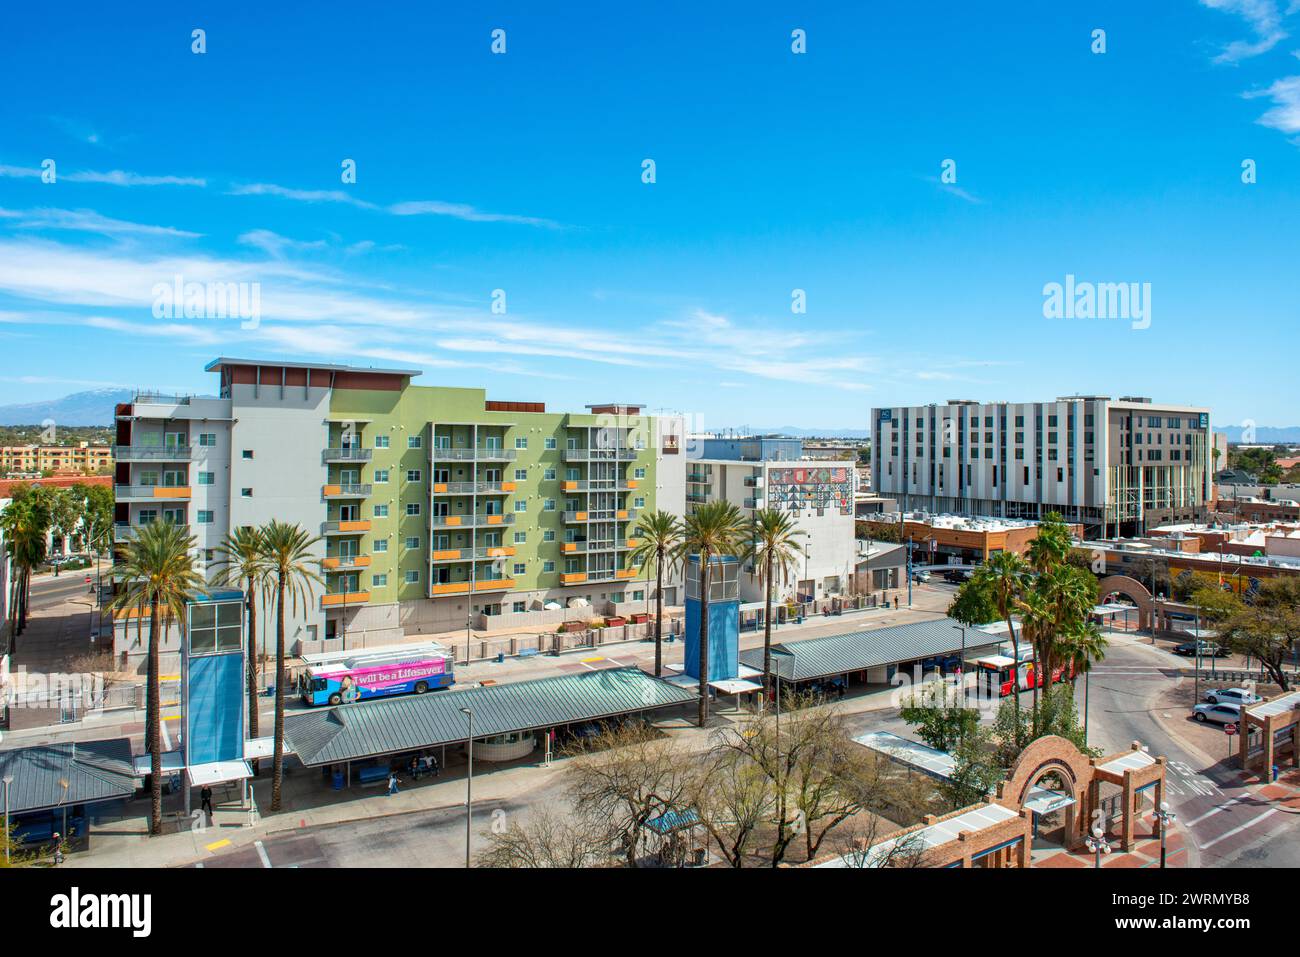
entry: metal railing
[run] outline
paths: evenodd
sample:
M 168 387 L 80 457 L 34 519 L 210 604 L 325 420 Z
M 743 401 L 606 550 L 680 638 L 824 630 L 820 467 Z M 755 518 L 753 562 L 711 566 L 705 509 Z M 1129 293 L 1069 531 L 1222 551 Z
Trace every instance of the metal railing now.
M 323 456 L 326 461 L 370 461 L 373 454 L 373 449 L 350 446 L 349 447 L 327 448 L 323 451 Z
M 439 528 L 491 527 L 514 524 L 515 518 L 514 513 L 504 513 L 495 515 L 480 514 L 449 516 L 433 516 L 431 520 L 431 527 Z
M 564 460 L 573 462 L 611 460 L 633 460 L 643 450 L 631 447 L 622 446 L 615 448 L 597 448 L 565 449 Z
M 440 460 L 463 461 L 514 461 L 517 456 L 517 451 L 512 449 L 466 448 L 441 448 L 435 447 L 431 452 L 431 458 L 436 461 Z
M 192 457 L 192 447 L 188 445 L 174 446 L 161 446 L 113 445 L 112 452 L 114 459 L 121 461 L 139 460 L 158 461 L 189 461 Z

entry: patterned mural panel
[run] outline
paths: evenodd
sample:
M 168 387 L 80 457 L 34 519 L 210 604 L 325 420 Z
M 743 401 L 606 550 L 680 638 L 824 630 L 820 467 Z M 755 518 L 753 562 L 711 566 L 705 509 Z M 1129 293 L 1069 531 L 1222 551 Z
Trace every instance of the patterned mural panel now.
M 799 511 L 811 509 L 838 509 L 841 515 L 853 515 L 853 476 L 847 467 L 818 467 L 770 469 L 768 473 L 767 507 L 788 511 Z

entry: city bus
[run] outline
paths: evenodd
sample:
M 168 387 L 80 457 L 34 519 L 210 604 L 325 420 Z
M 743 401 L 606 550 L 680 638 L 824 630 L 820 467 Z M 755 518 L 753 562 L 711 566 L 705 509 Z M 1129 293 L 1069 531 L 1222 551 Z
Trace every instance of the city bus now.
M 1015 658 L 1001 654 L 981 658 L 976 661 L 981 684 L 998 690 L 999 695 L 1004 697 L 1011 694 L 1015 685 L 1021 691 L 1030 690 L 1036 681 L 1039 688 L 1043 687 L 1043 676 L 1036 666 L 1033 648 L 1023 643 L 1019 650 L 1020 661 L 1018 667 Z M 1073 665 L 1067 664 L 1053 669 L 1052 683 L 1069 679 L 1073 673 Z
M 432 689 L 446 688 L 454 684 L 454 659 L 450 649 L 437 642 L 426 642 L 416 644 L 392 645 L 341 652 L 330 652 L 302 655 L 306 667 L 297 680 L 303 703 L 310 705 L 338 705 L 377 697 L 411 693 L 422 694 Z

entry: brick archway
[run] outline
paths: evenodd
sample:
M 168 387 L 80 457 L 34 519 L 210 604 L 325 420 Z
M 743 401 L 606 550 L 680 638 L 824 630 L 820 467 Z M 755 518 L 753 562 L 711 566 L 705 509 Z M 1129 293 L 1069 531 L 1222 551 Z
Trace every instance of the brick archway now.
M 1141 582 L 1131 577 L 1122 575 L 1114 575 L 1102 579 L 1099 584 L 1099 599 L 1104 602 L 1107 596 L 1113 593 L 1118 593 L 1131 599 L 1137 606 L 1139 617 L 1138 625 L 1140 630 L 1150 630 L 1154 603 L 1152 594 Z
M 1063 785 L 1075 802 L 1065 812 L 1065 847 L 1072 849 L 1082 843 L 1091 813 L 1090 804 L 1094 774 L 1093 762 L 1068 740 L 1058 736 L 1045 736 L 1034 741 L 1023 751 L 1005 780 L 998 785 L 996 800 L 1008 808 L 1019 810 L 1023 805 L 1031 788 L 1046 774 L 1055 772 L 1061 777 Z

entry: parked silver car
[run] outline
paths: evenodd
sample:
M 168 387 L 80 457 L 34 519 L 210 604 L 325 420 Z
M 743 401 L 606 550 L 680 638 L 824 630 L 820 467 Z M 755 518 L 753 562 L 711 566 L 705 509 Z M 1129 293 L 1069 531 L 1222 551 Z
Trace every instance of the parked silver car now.
M 1197 721 L 1203 723 L 1208 722 L 1220 724 L 1236 723 L 1240 720 L 1241 712 L 1241 706 L 1237 704 L 1223 703 L 1207 703 L 1194 706 L 1192 717 Z
M 1235 687 L 1223 689 L 1210 689 L 1205 695 L 1205 700 L 1212 703 L 1228 703 L 1240 705 L 1254 704 L 1262 701 L 1261 697 L 1244 688 Z

